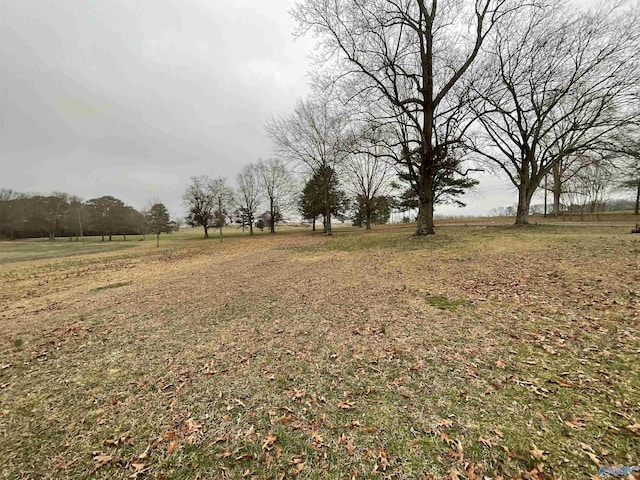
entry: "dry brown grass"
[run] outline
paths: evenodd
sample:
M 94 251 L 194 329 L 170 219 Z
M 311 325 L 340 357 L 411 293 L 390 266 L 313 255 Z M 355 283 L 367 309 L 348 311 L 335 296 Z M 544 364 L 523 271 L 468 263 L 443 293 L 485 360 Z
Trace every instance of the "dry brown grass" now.
M 369 478 L 576 478 L 598 473 L 598 465 L 640 465 L 638 434 L 640 377 L 638 317 L 640 305 L 639 239 L 622 229 L 449 227 L 426 239 L 411 239 L 411 226 L 381 228 L 369 233 L 344 229 L 331 238 L 303 233 L 212 241 L 177 239 L 156 250 L 144 242 L 125 250 L 7 263 L 0 269 L 0 478 Z

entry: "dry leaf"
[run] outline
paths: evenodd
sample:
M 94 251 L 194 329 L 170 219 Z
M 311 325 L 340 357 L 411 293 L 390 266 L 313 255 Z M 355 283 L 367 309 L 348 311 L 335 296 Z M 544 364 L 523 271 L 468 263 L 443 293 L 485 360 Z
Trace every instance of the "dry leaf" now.
M 95 468 L 96 470 L 106 465 L 114 462 L 115 458 L 113 455 L 108 455 L 100 454 L 101 453 L 94 455 Z
M 351 439 L 349 438 L 346 443 L 347 452 L 349 456 L 350 456 L 354 455 L 355 449 L 354 445 Z
M 292 400 L 297 401 L 295 400 L 299 400 L 305 397 L 306 393 L 306 390 L 302 389 L 294 389 L 294 392 L 292 396 Z
M 583 425 L 584 423 L 582 419 L 578 418 L 571 418 L 573 419 L 565 420 L 564 423 L 565 424 L 575 430 L 584 430 L 584 426 Z
M 174 440 L 170 442 L 167 448 L 167 454 L 169 455 L 178 448 L 180 442 L 178 441 L 180 440 Z
M 478 478 L 476 474 L 476 471 L 478 468 L 477 464 L 471 463 L 467 465 L 466 469 L 466 473 L 468 480 L 477 480 Z
M 636 434 L 640 435 L 640 423 L 635 423 L 635 424 L 622 427 L 623 428 Z
M 449 419 L 442 419 L 444 420 L 439 420 L 437 424 L 440 427 L 449 428 L 453 425 L 453 421 Z
M 311 436 L 312 441 L 318 444 L 322 444 L 323 442 L 323 438 L 321 434 L 320 434 L 316 431 L 312 431 Z
M 262 449 L 264 452 L 269 451 L 272 449 L 277 439 L 277 436 L 272 433 L 269 433 L 266 438 L 264 442 L 263 441 Z
M 380 466 L 384 472 L 389 465 L 390 467 L 389 457 L 387 453 L 384 449 L 382 446 L 379 451 Z
M 504 369 L 506 367 L 506 363 L 502 359 L 498 359 L 495 364 L 497 368 L 502 369 Z
M 531 444 L 533 448 L 529 451 L 534 459 L 542 460 L 544 457 L 544 451 L 537 448 L 535 444 Z
M 601 464 L 600 459 L 594 454 L 590 452 L 585 452 L 589 457 L 593 463 L 597 465 L 599 467 Z
M 347 410 L 355 408 L 355 402 L 351 401 L 345 401 L 347 402 L 342 402 L 338 403 L 338 407 L 342 409 Z
M 216 443 L 227 441 L 229 438 L 229 433 L 227 433 L 225 434 L 220 436 L 215 439 L 212 444 L 213 445 L 218 444 Z
M 145 469 L 145 464 L 139 463 L 133 463 L 130 465 L 134 468 L 135 472 L 128 477 L 134 479 L 135 479 L 140 475 L 142 474 L 144 469 Z
M 455 467 L 451 467 L 450 471 L 447 476 L 446 478 L 452 480 L 460 480 L 460 473 Z

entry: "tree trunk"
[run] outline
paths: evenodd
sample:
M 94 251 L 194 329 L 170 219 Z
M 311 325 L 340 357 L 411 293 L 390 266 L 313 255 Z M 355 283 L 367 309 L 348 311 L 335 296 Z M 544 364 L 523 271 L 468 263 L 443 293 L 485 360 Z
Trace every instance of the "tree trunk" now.
M 331 214 L 329 209 L 327 207 L 327 211 L 325 215 L 324 226 L 324 231 L 325 235 L 332 235 L 331 220 Z
M 639 209 L 640 205 L 640 179 L 639 177 L 637 184 L 636 195 L 634 213 L 635 215 L 639 215 L 640 213 Z
M 560 202 L 562 191 L 562 183 L 560 167 L 557 163 L 553 167 L 553 215 L 556 216 L 560 215 Z
M 159 247 L 159 239 L 160 235 L 158 232 L 156 235 L 156 247 Z
M 209 238 L 208 230 L 208 226 L 203 225 L 204 231 L 204 238 Z
M 127 241 L 126 234 L 123 234 L 123 240 L 126 241 Z
M 331 178 L 327 178 L 329 179 L 325 179 L 324 192 L 323 191 L 324 199 L 324 222 L 323 220 L 324 228 L 324 235 L 332 235 L 331 220 L 331 207 L 329 204 L 329 190 Z
M 434 220 L 434 202 L 433 181 L 427 178 L 424 182 L 423 180 L 421 187 L 422 191 L 418 198 L 419 203 L 418 210 L 418 214 L 416 220 L 417 224 L 416 229 L 415 236 L 435 235 Z M 423 175 L 423 177 L 427 177 L 427 175 Z
M 369 208 L 367 208 L 366 213 L 366 230 L 371 230 L 371 209 Z
M 51 231 L 49 233 L 49 240 L 52 241 L 55 239 L 55 232 Z
M 254 235 L 253 226 L 253 218 L 251 215 L 249 218 L 249 233 L 250 235 Z
M 532 195 L 527 186 L 526 182 L 522 182 L 519 187 L 519 195 L 517 208 L 515 225 L 526 225 L 529 223 L 528 220 L 529 215 L 530 203 Z
M 218 199 L 218 216 L 219 232 L 220 242 L 224 241 L 223 240 L 223 235 L 222 230 L 224 223 L 224 218 L 222 212 L 223 212 L 222 207 L 222 198 L 219 194 Z
M 312 231 L 315 232 L 316 230 L 316 217 L 314 217 L 312 221 Z
M 273 198 L 270 198 L 270 233 L 275 233 L 275 208 Z
M 110 232 L 108 236 L 109 237 L 108 239 L 111 243 L 112 239 L 112 235 Z
M 105 235 L 103 232 L 102 235 L 101 241 L 104 242 L 105 240 Z

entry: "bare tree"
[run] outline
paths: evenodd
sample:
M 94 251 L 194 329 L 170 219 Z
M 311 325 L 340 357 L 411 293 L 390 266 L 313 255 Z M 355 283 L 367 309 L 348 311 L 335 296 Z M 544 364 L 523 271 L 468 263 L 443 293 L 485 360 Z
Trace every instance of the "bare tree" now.
M 640 125 L 636 125 L 631 128 L 619 132 L 612 138 L 611 153 L 618 171 L 618 189 L 631 192 L 635 195 L 634 208 L 634 215 L 640 215 Z
M 221 177 L 211 181 L 209 185 L 209 191 L 213 200 L 214 208 L 213 217 L 214 221 L 213 225 L 219 229 L 219 234 L 220 242 L 223 242 L 223 228 L 227 222 L 234 202 L 233 190 L 227 185 L 225 178 Z
M 592 216 L 594 214 L 599 217 L 600 212 L 604 210 L 605 203 L 615 183 L 613 168 L 610 162 L 604 157 L 597 157 L 591 156 L 589 162 L 582 167 L 572 178 L 567 181 L 563 193 L 568 199 L 568 206 L 571 214 L 578 208 L 582 220 L 587 207 Z
M 275 233 L 275 227 L 276 219 L 282 215 L 283 210 L 291 206 L 296 190 L 295 182 L 287 170 L 283 162 L 277 159 L 269 159 L 265 161 L 259 160 L 257 166 L 258 177 L 264 194 L 269 205 L 269 229 L 270 233 Z
M 327 206 L 323 214 L 325 218 L 324 227 L 324 234 L 332 235 L 331 220 L 331 211 L 328 207 L 329 203 L 328 198 L 330 186 L 334 178 L 347 155 L 345 144 L 347 140 L 347 120 L 345 115 L 332 106 L 330 102 L 319 98 L 311 98 L 306 100 L 299 100 L 295 106 L 293 114 L 270 121 L 266 127 L 267 133 L 273 141 L 277 150 L 285 159 L 303 166 L 313 176 L 323 173 L 321 191 L 325 198 L 323 204 Z
M 214 181 L 206 175 L 196 176 L 191 178 L 191 182 L 188 186 L 183 196 L 183 201 L 188 210 L 186 218 L 187 223 L 192 226 L 202 226 L 204 230 L 204 238 L 209 238 L 208 230 L 214 222 L 215 218 L 216 199 L 214 195 Z
M 603 211 L 607 200 L 614 184 L 614 174 L 610 163 L 605 158 L 598 158 L 589 163 L 586 167 L 582 169 L 578 175 L 578 179 L 579 187 L 586 198 L 591 215 L 596 214 L 599 218 L 599 213 Z
M 552 192 L 553 198 L 553 215 L 557 216 L 560 215 L 562 209 L 561 200 L 564 192 L 565 186 L 568 183 L 580 173 L 582 169 L 587 167 L 592 161 L 591 157 L 581 154 L 569 155 L 561 157 L 553 164 L 551 174 L 551 181 L 547 189 Z
M 238 191 L 238 199 L 240 211 L 249 225 L 249 234 L 253 236 L 253 225 L 255 216 L 260 203 L 260 198 L 262 193 L 261 188 L 259 170 L 255 164 L 249 164 L 243 168 L 237 177 Z
M 477 0 L 473 1 L 447 0 L 370 0 L 365 2 L 344 0 L 300 0 L 292 12 L 299 25 L 299 34 L 314 33 L 320 41 L 320 61 L 323 67 L 323 83 L 341 92 L 345 102 L 358 103 L 364 116 L 378 121 L 384 125 L 396 124 L 392 130 L 396 135 L 389 145 L 389 154 L 404 166 L 418 197 L 418 213 L 416 235 L 434 234 L 433 214 L 438 176 L 444 170 L 455 172 L 460 166 L 449 155 L 449 148 L 458 144 L 467 126 L 465 110 L 469 100 L 464 93 L 463 82 L 489 33 L 505 12 L 521 3 L 509 0 Z
M 531 200 L 542 179 L 567 157 L 606 148 L 606 137 L 632 120 L 631 108 L 638 100 L 634 93 L 639 77 L 640 34 L 637 9 L 624 9 L 618 1 L 584 13 L 571 6 L 550 5 L 522 10 L 507 16 L 509 21 L 501 24 L 489 49 L 489 60 L 482 66 L 490 74 L 482 88 L 475 88 L 482 101 L 475 106 L 482 132 L 476 139 L 475 150 L 504 172 L 518 190 L 518 204 L 516 224 L 527 224 Z
M 371 216 L 377 210 L 380 198 L 389 194 L 392 189 L 391 179 L 395 175 L 395 171 L 390 163 L 377 155 L 364 152 L 360 152 L 350 156 L 346 163 L 346 171 L 348 178 L 347 187 L 357 200 L 358 204 L 364 211 L 366 231 L 371 229 Z

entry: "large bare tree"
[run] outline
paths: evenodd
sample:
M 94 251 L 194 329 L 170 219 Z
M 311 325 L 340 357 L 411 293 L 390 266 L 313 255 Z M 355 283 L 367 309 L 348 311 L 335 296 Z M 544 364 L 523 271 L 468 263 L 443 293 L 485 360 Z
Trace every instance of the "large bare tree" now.
M 523 9 L 510 15 L 495 31 L 495 36 L 489 46 L 489 58 L 482 68 L 489 74 L 483 86 L 474 92 L 482 98 L 475 108 L 482 131 L 476 139 L 475 150 L 504 172 L 518 190 L 517 224 L 527 224 L 530 202 L 542 179 L 568 157 L 606 149 L 607 137 L 633 120 L 632 105 L 638 101 L 634 91 L 639 80 L 638 63 L 640 52 L 640 35 L 638 9 L 626 9 L 621 2 L 612 2 L 590 11 L 580 11 L 569 5 L 553 4 Z
M 450 147 L 458 144 L 467 125 L 464 113 L 468 101 L 462 86 L 489 33 L 504 13 L 522 3 L 509 0 L 372 0 L 364 1 L 342 0 L 299 0 L 292 12 L 299 25 L 299 34 L 310 32 L 316 35 L 320 43 L 321 83 L 338 91 L 346 102 L 359 104 L 361 113 L 370 120 L 375 119 L 384 125 L 399 124 L 391 128 L 396 135 L 390 146 L 396 160 L 402 164 L 417 194 L 419 210 L 417 221 L 416 235 L 434 234 L 433 214 L 438 180 L 444 170 L 454 173 L 460 165 L 449 156 Z
M 330 102 L 321 98 L 316 97 L 298 101 L 292 114 L 271 120 L 266 126 L 267 133 L 274 143 L 279 154 L 284 158 L 303 167 L 311 177 L 320 175 L 321 185 L 321 193 L 325 198 L 323 204 L 327 206 L 323 214 L 325 219 L 324 226 L 324 234 L 332 235 L 331 218 L 331 211 L 328 199 L 330 188 L 347 155 L 346 141 L 350 138 L 347 131 L 348 122 L 346 116 Z

